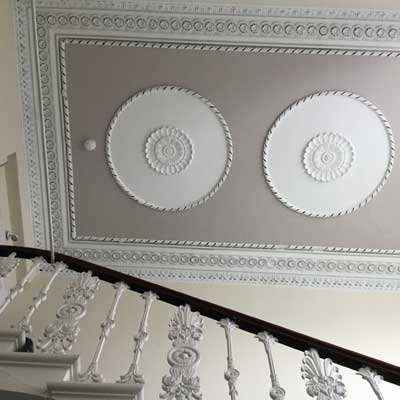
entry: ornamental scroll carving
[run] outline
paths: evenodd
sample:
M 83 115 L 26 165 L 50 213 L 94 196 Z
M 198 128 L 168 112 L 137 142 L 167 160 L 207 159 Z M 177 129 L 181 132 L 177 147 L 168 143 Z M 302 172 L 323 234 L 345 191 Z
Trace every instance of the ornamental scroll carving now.
M 162 383 L 162 387 L 163 393 L 159 394 L 161 399 L 172 400 L 202 400 L 202 395 L 200 392 L 200 380 L 197 374 L 197 370 L 200 359 L 200 354 L 197 348 L 199 342 L 203 336 L 203 319 L 198 312 L 191 312 L 190 305 L 181 306 L 169 322 L 169 333 L 168 337 L 172 342 L 172 347 L 168 354 L 167 359 L 170 366 L 170 375 L 163 376 Z
M 64 294 L 64 304 L 58 308 L 56 315 L 56 319 L 46 327 L 42 337 L 38 342 L 38 347 L 44 352 L 59 354 L 63 354 L 70 350 L 72 346 L 76 341 L 80 330 L 79 325 L 79 320 L 83 318 L 86 313 L 86 306 L 88 301 L 94 297 L 99 287 L 100 282 L 97 277 L 92 277 L 90 270 L 88 273 L 80 273 L 68 286 Z

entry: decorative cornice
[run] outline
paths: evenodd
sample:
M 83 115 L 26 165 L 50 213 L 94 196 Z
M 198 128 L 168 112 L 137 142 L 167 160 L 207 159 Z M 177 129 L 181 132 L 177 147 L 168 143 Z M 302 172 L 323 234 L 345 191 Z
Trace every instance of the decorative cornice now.
M 262 6 L 250 6 L 214 4 L 210 3 L 146 1 L 129 1 L 121 0 L 117 2 L 112 0 L 36 0 L 37 8 L 47 7 L 67 9 L 92 9 L 115 10 L 143 12 L 183 14 L 223 15 L 265 17 L 292 18 L 307 18 L 336 19 L 357 19 L 383 21 L 400 21 L 400 12 L 395 10 L 363 9 L 343 8 L 320 8 L 298 7 Z
M 302 254 L 298 252 L 269 251 L 261 252 L 211 250 L 171 251 L 166 248 L 162 251 L 152 250 L 133 250 L 129 247 L 123 248 L 103 247 L 81 247 L 75 244 L 75 248 L 57 250 L 68 255 L 93 261 L 135 276 L 152 280 L 172 280 L 274 285 L 285 286 L 318 287 L 382 290 L 400 290 L 400 260 L 382 256 L 368 257 L 335 254 L 313 253 Z
M 368 49 L 372 48 L 392 50 L 399 47 L 400 39 L 400 16 L 398 12 L 371 10 L 321 9 L 270 7 L 253 7 L 225 6 L 208 4 L 151 2 L 143 1 L 128 1 L 124 2 L 76 0 L 72 1 L 60 1 L 43 0 L 36 3 L 40 12 L 38 22 L 42 23 L 46 20 L 52 27 L 72 25 L 76 29 L 99 29 L 145 33 L 151 35 L 175 36 L 179 35 L 198 36 L 206 40 L 217 41 L 222 38 L 229 38 L 235 42 L 244 41 L 278 46 L 309 47 L 361 48 Z

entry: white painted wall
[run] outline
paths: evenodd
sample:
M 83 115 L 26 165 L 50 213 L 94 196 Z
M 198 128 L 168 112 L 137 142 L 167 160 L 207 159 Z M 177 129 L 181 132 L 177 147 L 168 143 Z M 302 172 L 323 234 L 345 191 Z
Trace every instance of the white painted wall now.
M 6 160 L 7 156 L 15 152 L 18 166 L 18 170 L 15 175 L 19 183 L 13 182 L 9 180 L 8 184 L 18 184 L 23 206 L 21 211 L 24 235 L 24 244 L 29 245 L 32 241 L 30 208 L 28 198 L 28 182 L 26 170 L 26 166 L 22 125 L 22 116 L 21 103 L 18 85 L 16 51 L 13 6 L 14 0 L 1 0 L 0 3 L 0 163 Z M 0 190 L 4 193 L 6 189 L 2 180 Z

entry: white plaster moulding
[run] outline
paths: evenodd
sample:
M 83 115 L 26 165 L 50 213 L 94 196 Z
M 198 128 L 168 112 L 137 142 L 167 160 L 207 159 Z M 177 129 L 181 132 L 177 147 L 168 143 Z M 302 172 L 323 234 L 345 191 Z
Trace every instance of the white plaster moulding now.
M 278 246 L 262 244 L 148 240 L 144 239 L 80 236 L 73 229 L 74 212 L 69 207 L 68 197 L 62 197 L 68 189 L 64 178 L 68 171 L 64 166 L 65 149 L 60 149 L 60 140 L 56 140 L 55 133 L 57 129 L 64 131 L 64 122 L 59 119 L 61 107 L 57 94 L 59 65 L 55 43 L 58 36 L 74 37 L 83 44 L 111 45 L 172 48 L 176 49 L 307 54 L 400 57 L 400 12 L 376 10 L 321 9 L 299 8 L 222 6 L 206 4 L 100 0 L 36 0 L 36 10 L 38 15 L 39 63 L 40 75 L 37 74 L 33 39 L 32 0 L 15 1 L 16 15 L 18 65 L 22 100 L 33 219 L 34 244 L 38 247 L 49 247 L 46 217 L 47 197 L 44 185 L 43 151 L 46 147 L 49 160 L 50 192 L 50 204 L 56 249 L 62 252 L 74 252 L 79 247 L 83 257 L 106 264 L 115 257 L 121 268 L 148 279 L 201 280 L 224 282 L 280 284 L 297 286 L 350 287 L 400 290 L 398 278 L 392 270 L 397 268 L 397 260 L 400 250 L 370 249 L 302 246 Z M 160 268 L 156 264 L 149 268 L 145 259 L 155 259 L 166 249 L 176 252 L 187 252 L 201 258 L 204 247 L 210 254 L 210 264 L 224 250 L 240 260 L 239 250 L 284 249 L 300 268 L 297 273 L 292 270 L 259 273 L 250 271 L 252 257 L 247 258 L 245 271 L 209 271 L 205 268 L 188 264 L 180 259 L 178 268 L 172 258 Z M 302 272 L 303 252 L 330 252 L 331 261 L 339 265 L 342 253 L 352 260 L 364 254 L 376 268 L 377 275 L 372 271 L 365 276 L 344 276 L 341 270 L 327 277 L 320 271 L 314 271 L 314 277 Z M 379 265 L 373 261 L 386 254 L 389 277 L 379 274 Z M 123 254 L 129 254 L 126 264 L 120 262 L 119 257 L 124 257 L 116 245 L 130 244 Z M 142 252 L 138 246 L 156 245 L 159 250 Z M 95 257 L 99 245 L 106 256 Z M 94 256 L 87 257 L 82 253 L 84 247 Z M 140 253 L 139 260 L 132 259 L 136 253 Z M 46 146 L 42 145 L 45 136 Z M 41 125 L 43 120 L 43 136 Z
M 118 244 L 106 247 L 102 245 L 75 243 L 68 248 L 58 249 L 62 253 L 79 258 L 86 259 L 141 278 L 155 280 L 168 280 L 199 281 L 227 283 L 317 287 L 383 290 L 400 290 L 400 256 L 341 254 L 319 251 L 290 251 L 281 249 L 263 250 L 246 250 L 175 248 L 152 246 L 138 246 L 134 248 Z

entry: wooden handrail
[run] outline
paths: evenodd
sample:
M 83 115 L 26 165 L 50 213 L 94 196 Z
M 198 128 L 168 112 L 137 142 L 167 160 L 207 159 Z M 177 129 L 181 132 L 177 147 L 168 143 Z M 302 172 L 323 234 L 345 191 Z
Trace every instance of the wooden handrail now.
M 224 318 L 228 318 L 235 322 L 242 330 L 255 334 L 266 331 L 276 337 L 280 343 L 300 351 L 304 351 L 314 347 L 322 358 L 330 358 L 336 363 L 354 370 L 364 367 L 369 367 L 384 377 L 386 381 L 400 386 L 400 367 L 367 356 L 317 339 L 256 318 L 183 293 L 123 273 L 83 260 L 62 254 L 56 252 L 54 260 L 66 263 L 70 269 L 79 272 L 92 271 L 93 275 L 108 283 L 124 282 L 132 290 L 139 293 L 150 291 L 156 293 L 161 301 L 177 306 L 188 304 L 193 311 L 197 311 L 204 316 L 218 321 Z M 42 249 L 0 245 L 0 257 L 6 257 L 14 251 L 18 258 L 28 259 L 40 256 L 50 262 L 50 252 Z

